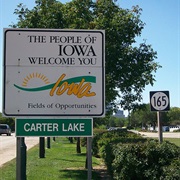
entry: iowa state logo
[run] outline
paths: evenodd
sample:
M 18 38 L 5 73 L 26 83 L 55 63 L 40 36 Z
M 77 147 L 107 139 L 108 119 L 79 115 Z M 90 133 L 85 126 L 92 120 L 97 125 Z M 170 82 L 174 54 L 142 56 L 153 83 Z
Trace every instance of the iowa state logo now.
M 96 83 L 96 77 L 94 76 L 79 76 L 67 79 L 65 79 L 66 75 L 67 74 L 64 74 L 60 75 L 60 76 L 55 83 L 50 83 L 49 79 L 44 75 L 40 73 L 32 73 L 25 77 L 22 83 L 22 86 L 17 86 L 19 85 L 14 84 L 15 87 L 23 91 L 32 92 L 42 91 L 49 90 L 49 94 L 50 96 L 54 96 L 56 94 L 57 96 L 61 96 L 61 95 L 66 93 L 69 96 L 73 95 L 77 97 L 77 98 L 88 97 L 96 96 L 96 94 L 95 92 L 91 92 L 92 87 L 92 83 Z M 45 86 L 33 87 L 28 87 L 30 80 L 34 80 L 37 78 L 44 82 L 45 84 Z

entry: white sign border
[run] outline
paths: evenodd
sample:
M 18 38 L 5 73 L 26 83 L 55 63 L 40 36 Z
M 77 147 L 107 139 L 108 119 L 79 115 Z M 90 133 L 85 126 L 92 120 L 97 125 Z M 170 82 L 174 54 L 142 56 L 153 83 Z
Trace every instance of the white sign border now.
M 104 30 L 88 30 L 78 29 L 74 30 L 64 29 L 25 29 L 19 28 L 15 29 L 12 28 L 8 29 L 4 29 L 4 44 L 3 53 L 4 51 L 3 58 L 3 99 L 3 108 L 2 110 L 3 116 L 12 117 L 53 117 L 105 117 L 105 34 Z M 5 97 L 6 89 L 6 84 L 5 86 L 6 78 L 6 56 L 5 58 L 6 50 L 6 33 L 9 31 L 16 31 L 23 32 L 21 31 L 34 32 L 40 32 L 38 31 L 45 32 L 78 32 L 97 33 L 102 33 L 102 74 L 102 112 L 98 114 L 87 114 L 82 116 L 79 114 L 45 114 L 47 115 L 41 114 L 7 114 L 6 111 L 5 107 L 6 101 Z

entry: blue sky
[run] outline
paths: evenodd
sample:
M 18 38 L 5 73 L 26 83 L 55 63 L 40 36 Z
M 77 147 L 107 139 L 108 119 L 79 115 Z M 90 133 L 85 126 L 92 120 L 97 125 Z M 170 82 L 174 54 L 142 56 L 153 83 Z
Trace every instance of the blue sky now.
M 142 39 L 146 39 L 146 44 L 151 44 L 153 48 L 157 53 L 158 58 L 155 60 L 163 67 L 157 71 L 156 76 L 156 81 L 153 86 L 147 86 L 143 94 L 143 103 L 149 103 L 149 91 L 162 91 L 166 90 L 170 92 L 170 107 L 180 107 L 180 0 L 151 0 L 147 1 L 143 0 L 118 0 L 116 3 L 123 8 L 131 8 L 132 6 L 139 5 L 143 9 L 141 17 L 141 20 L 146 23 L 145 29 L 143 31 L 141 37 L 138 38 L 138 42 L 142 42 Z M 35 4 L 35 0 L 0 0 L 0 43 L 0 63 L 2 64 L 3 56 L 3 28 L 7 28 L 10 24 L 16 23 L 17 17 L 13 13 L 18 4 L 21 3 L 25 4 L 29 9 L 33 8 Z M 0 69 L 0 92 L 2 95 L 2 66 L 1 64 Z M 2 96 L 0 96 L 0 113 L 2 108 Z M 70 2 L 70 0 L 61 0 L 62 3 Z

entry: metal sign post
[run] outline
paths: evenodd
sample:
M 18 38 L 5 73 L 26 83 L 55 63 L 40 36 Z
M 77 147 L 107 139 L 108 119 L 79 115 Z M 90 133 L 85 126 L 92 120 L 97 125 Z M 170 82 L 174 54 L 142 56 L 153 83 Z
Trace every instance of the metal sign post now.
M 91 153 L 92 147 L 92 137 L 88 137 L 87 140 L 87 155 L 88 159 L 87 159 L 88 161 L 87 166 L 88 164 L 87 168 L 88 166 L 88 180 L 91 180 L 92 178 L 92 151 Z
M 45 138 L 44 137 L 40 137 L 39 140 L 39 158 L 45 158 Z
M 16 166 L 16 180 L 26 180 L 26 145 L 24 141 L 24 137 L 17 137 L 17 151 Z
M 50 137 L 47 137 L 47 147 L 49 150 L 51 146 Z
M 158 133 L 159 143 L 162 143 L 163 139 L 162 129 L 161 116 L 162 114 L 161 113 L 162 111 L 166 111 L 170 110 L 170 104 L 169 91 L 151 91 L 150 94 L 150 101 L 151 111 L 156 111 L 157 113 L 158 130 Z
M 163 141 L 162 127 L 161 118 L 161 112 L 159 111 L 158 110 L 157 115 L 158 129 L 158 135 L 159 143 L 162 143 Z

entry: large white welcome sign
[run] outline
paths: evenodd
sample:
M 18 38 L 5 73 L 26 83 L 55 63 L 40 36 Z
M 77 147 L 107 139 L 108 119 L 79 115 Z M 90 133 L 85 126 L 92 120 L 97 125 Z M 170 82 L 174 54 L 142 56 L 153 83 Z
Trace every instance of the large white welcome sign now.
M 105 71 L 104 62 L 104 55 L 105 35 L 103 30 L 67 30 L 45 29 L 4 29 L 4 65 L 3 110 L 4 115 L 9 116 L 92 116 L 104 116 L 105 110 L 104 102 L 105 97 L 104 88 L 104 75 Z

